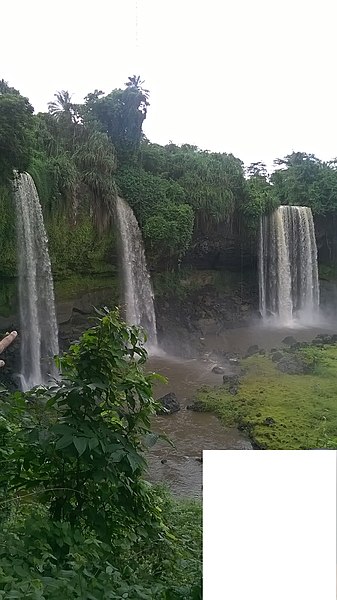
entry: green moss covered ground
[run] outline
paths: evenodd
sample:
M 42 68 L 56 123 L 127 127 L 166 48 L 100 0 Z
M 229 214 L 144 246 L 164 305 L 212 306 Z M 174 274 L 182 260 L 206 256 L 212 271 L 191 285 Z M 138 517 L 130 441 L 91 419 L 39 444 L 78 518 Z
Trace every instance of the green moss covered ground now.
M 225 425 L 237 425 L 247 431 L 254 445 L 262 449 L 286 449 L 337 448 L 337 346 L 332 346 L 302 348 L 296 353 L 310 365 L 311 373 L 301 375 L 291 375 L 280 372 L 268 356 L 255 355 L 242 361 L 242 365 L 246 372 L 241 381 L 237 395 L 231 395 L 225 387 L 203 388 L 199 391 L 197 400 L 201 402 L 205 409 L 215 412 Z

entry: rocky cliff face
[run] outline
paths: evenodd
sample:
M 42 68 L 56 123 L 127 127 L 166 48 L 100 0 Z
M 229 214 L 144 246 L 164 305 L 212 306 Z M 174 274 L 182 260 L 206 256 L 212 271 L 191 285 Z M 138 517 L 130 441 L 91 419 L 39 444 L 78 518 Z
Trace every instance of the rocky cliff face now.
M 337 213 L 332 213 L 325 216 L 314 216 L 316 238 L 318 251 L 319 263 L 324 264 L 337 264 Z
M 184 258 L 183 264 L 187 265 L 200 269 L 216 269 L 223 268 L 227 270 L 239 271 L 242 269 L 252 269 L 256 268 L 257 256 L 257 234 L 247 231 L 238 219 L 225 223 L 221 223 L 212 227 L 211 231 L 205 228 L 198 231 L 198 236 L 194 238 L 191 247 Z

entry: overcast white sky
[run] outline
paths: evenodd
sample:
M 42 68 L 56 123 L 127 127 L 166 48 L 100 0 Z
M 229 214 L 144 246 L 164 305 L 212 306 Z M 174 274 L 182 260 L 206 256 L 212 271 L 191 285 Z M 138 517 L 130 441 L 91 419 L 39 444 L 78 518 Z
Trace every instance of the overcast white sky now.
M 206 149 L 233 153 L 247 163 L 261 160 L 271 166 L 273 160 L 295 150 L 315 153 L 319 158 L 328 159 L 337 157 L 337 34 L 337 0 L 331 0 L 125 0 L 60 0 L 53 2 L 46 0 L 5 0 L 1 3 L 0 76 L 29 98 L 36 111 L 45 110 L 55 91 L 65 89 L 71 92 L 75 101 L 80 101 L 88 92 L 98 88 L 106 92 L 123 85 L 130 74 L 140 74 L 151 94 L 151 105 L 144 126 L 145 133 L 151 141 L 164 144 L 171 140 L 177 143 L 190 143 Z

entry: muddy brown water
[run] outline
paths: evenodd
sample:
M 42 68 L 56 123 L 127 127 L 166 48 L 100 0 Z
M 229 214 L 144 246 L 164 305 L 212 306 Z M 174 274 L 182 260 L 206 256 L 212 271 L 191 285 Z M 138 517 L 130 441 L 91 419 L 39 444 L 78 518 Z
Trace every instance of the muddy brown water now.
M 179 400 L 181 407 L 180 411 L 171 415 L 159 416 L 154 419 L 153 427 L 154 431 L 166 434 L 174 444 L 174 449 L 166 442 L 160 441 L 149 451 L 149 477 L 151 481 L 165 483 L 178 496 L 191 496 L 200 497 L 202 490 L 202 465 L 200 461 L 203 449 L 246 449 L 251 448 L 250 442 L 235 428 L 224 429 L 216 417 L 207 413 L 197 413 L 186 408 L 193 399 L 197 390 L 204 384 L 213 385 L 222 385 L 222 375 L 216 375 L 211 371 L 214 364 L 208 361 L 176 359 L 167 355 L 150 357 L 147 370 L 161 374 L 168 378 L 168 384 L 156 384 L 154 388 L 154 394 L 157 398 L 169 392 L 174 392 Z
M 257 324 L 250 327 L 243 327 L 227 330 L 218 336 L 205 336 L 204 341 L 205 352 L 203 357 L 190 360 L 178 359 L 165 353 L 150 356 L 147 365 L 147 371 L 159 373 L 168 378 L 168 384 L 157 383 L 154 388 L 155 399 L 169 392 L 175 393 L 181 405 L 181 410 L 171 415 L 159 416 L 154 419 L 153 430 L 168 436 L 174 444 L 174 449 L 167 442 L 159 441 L 148 453 L 148 476 L 150 481 L 166 484 L 174 494 L 180 497 L 200 497 L 202 493 L 202 465 L 200 461 L 203 449 L 213 450 L 226 449 L 251 449 L 252 447 L 246 436 L 235 428 L 224 428 L 216 417 L 207 413 L 196 413 L 186 408 L 193 400 L 198 389 L 203 385 L 222 385 L 222 375 L 216 375 L 211 371 L 216 362 L 212 355 L 212 350 L 219 351 L 244 353 L 250 345 L 257 344 L 268 351 L 273 347 L 281 347 L 283 337 L 292 335 L 299 341 L 310 341 L 319 333 L 330 333 L 337 332 L 337 323 L 334 328 L 323 323 L 321 327 L 309 328 L 270 328 Z

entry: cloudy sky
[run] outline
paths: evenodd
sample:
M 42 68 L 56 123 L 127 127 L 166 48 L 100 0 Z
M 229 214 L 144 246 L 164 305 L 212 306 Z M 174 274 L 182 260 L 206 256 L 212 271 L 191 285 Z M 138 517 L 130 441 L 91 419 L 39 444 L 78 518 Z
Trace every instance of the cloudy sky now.
M 98 88 L 106 92 L 123 85 L 130 74 L 140 74 L 151 94 L 151 105 L 144 127 L 145 134 L 153 141 L 164 144 L 171 140 L 177 143 L 190 143 L 206 149 L 233 153 L 247 163 L 262 160 L 270 167 L 274 158 L 281 157 L 294 150 L 314 153 L 323 160 L 337 157 L 337 87 L 336 76 L 337 42 L 336 28 L 337 0 L 118 0 L 66 0 L 52 2 L 44 0 L 12 0 L 1 5 L 0 75 L 30 99 L 36 111 L 45 110 L 55 91 L 65 89 L 71 92 L 75 101 L 80 101 L 88 92 Z

